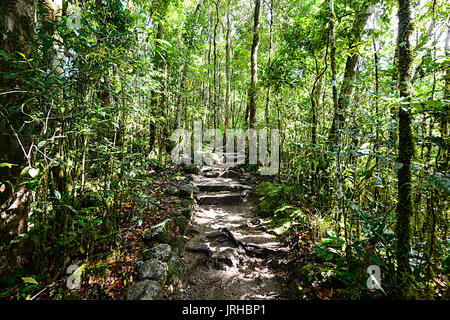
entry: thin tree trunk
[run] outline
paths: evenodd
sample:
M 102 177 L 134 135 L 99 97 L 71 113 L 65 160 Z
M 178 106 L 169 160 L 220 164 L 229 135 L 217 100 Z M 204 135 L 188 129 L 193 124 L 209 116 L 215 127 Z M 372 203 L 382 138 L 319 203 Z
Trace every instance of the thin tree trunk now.
M 208 63 L 207 80 L 207 98 L 206 103 L 203 120 L 203 124 L 207 126 L 207 118 L 208 114 L 211 104 L 211 94 L 210 73 L 211 57 L 212 39 L 211 32 L 209 32 L 209 42 L 207 59 Z M 209 30 L 211 30 L 211 24 L 208 26 L 210 26 Z M 210 17 L 211 19 L 211 14 Z
M 273 25 L 274 15 L 273 0 L 271 0 L 270 3 L 270 11 L 269 32 L 269 45 L 268 62 L 269 67 L 271 63 L 272 54 L 273 38 Z M 266 100 L 265 117 L 266 127 L 269 128 L 270 108 L 270 86 L 268 86 L 267 91 Z
M 215 130 L 217 127 L 217 122 L 218 114 L 217 116 L 218 108 L 218 93 L 217 82 L 218 84 L 217 77 L 217 29 L 219 21 L 219 0 L 217 0 L 215 5 L 216 11 L 216 18 L 214 26 L 213 47 L 213 53 L 214 69 L 213 73 L 214 91 L 214 95 L 213 106 L 214 114 L 213 119 L 214 123 L 213 124 Z
M 400 95 L 403 99 L 398 109 L 398 132 L 399 136 L 398 153 L 398 157 L 397 161 L 401 166 L 398 171 L 398 192 L 397 221 L 395 229 L 397 237 L 397 250 L 396 252 L 398 265 L 397 272 L 397 280 L 398 296 L 402 298 L 407 298 L 411 297 L 411 268 L 409 262 L 411 245 L 410 244 L 410 220 L 412 216 L 411 185 L 411 163 L 414 151 L 411 128 L 412 118 L 410 112 L 408 111 L 410 87 L 412 60 L 412 55 L 410 43 L 410 36 L 413 28 L 410 9 L 410 0 L 398 0 L 398 36 L 397 40 L 398 62 L 398 87 Z
M 253 39 L 252 47 L 251 52 L 251 81 L 249 91 L 249 105 L 248 109 L 249 119 L 249 128 L 256 128 L 256 120 L 257 98 L 257 87 L 258 79 L 257 75 L 258 69 L 257 59 L 259 43 L 259 20 L 260 12 L 261 0 L 256 0 L 255 3 L 254 16 Z
M 231 5 L 231 0 L 228 0 L 227 15 L 227 21 L 226 44 L 226 82 L 227 80 L 226 88 L 226 92 L 225 115 L 225 128 L 224 133 L 229 129 L 229 115 L 231 107 L 231 74 L 230 70 L 231 52 L 231 19 L 230 15 Z

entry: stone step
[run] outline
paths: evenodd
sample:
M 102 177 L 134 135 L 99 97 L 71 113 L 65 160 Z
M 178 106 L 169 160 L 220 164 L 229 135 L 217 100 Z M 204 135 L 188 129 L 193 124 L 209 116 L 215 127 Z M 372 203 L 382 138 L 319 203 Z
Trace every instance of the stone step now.
M 212 205 L 223 204 L 227 205 L 240 203 L 242 201 L 241 198 L 241 193 L 235 192 L 222 191 L 220 192 L 202 193 L 198 195 L 196 195 L 197 203 L 201 205 Z
M 194 184 L 199 188 L 200 192 L 214 192 L 229 191 L 233 192 L 245 190 L 252 190 L 251 186 L 244 185 L 237 183 L 219 183 L 214 182 L 210 183 L 202 183 Z
M 220 177 L 218 176 L 222 173 L 219 171 L 208 171 L 206 172 L 201 172 L 201 173 L 204 177 L 213 178 Z
M 195 185 L 199 188 L 200 192 L 212 192 L 231 191 L 235 191 L 239 190 L 240 186 L 239 184 L 224 184 L 212 183 L 214 184 L 208 183 L 204 183 L 202 184 L 197 184 Z

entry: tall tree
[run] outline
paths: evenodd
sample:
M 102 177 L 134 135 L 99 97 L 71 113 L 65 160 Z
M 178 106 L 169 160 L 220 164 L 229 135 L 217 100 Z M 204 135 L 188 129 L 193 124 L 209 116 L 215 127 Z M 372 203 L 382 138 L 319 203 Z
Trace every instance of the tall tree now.
M 260 12 L 261 0 L 255 0 L 254 16 L 253 37 L 253 41 L 251 51 L 251 81 L 249 91 L 249 102 L 248 106 L 249 116 L 249 121 L 248 123 L 250 128 L 256 128 L 256 118 L 257 100 L 258 66 L 257 62 L 258 54 L 258 49 L 260 40 L 259 33 L 259 22 Z
M 269 45 L 268 60 L 267 64 L 270 66 L 272 58 L 273 39 L 273 35 L 274 13 L 274 5 L 273 0 L 270 1 L 269 10 L 270 14 L 269 23 Z M 265 114 L 265 119 L 267 129 L 269 127 L 270 105 L 270 86 L 268 86 L 267 89 L 266 99 Z
M 412 118 L 410 111 L 410 91 L 411 71 L 413 59 L 411 49 L 410 38 L 413 28 L 410 5 L 410 0 L 398 0 L 398 30 L 397 43 L 398 67 L 398 88 L 401 100 L 398 110 L 398 132 L 399 136 L 397 161 L 400 165 L 397 175 L 398 181 L 398 195 L 396 231 L 397 239 L 397 247 L 396 251 L 398 267 L 397 272 L 397 283 L 398 295 L 402 298 L 409 298 L 411 295 L 411 269 L 409 261 L 410 257 L 410 220 L 412 216 L 411 185 L 411 162 L 414 152 L 414 148 L 411 128 Z
M 164 26 L 167 12 L 170 0 L 160 0 L 156 2 L 157 15 L 158 23 L 156 37 L 159 41 L 157 41 L 155 53 L 154 57 L 154 61 L 155 69 L 160 73 L 157 77 L 158 83 L 162 86 L 164 80 L 162 75 L 164 72 L 164 61 L 162 49 L 163 44 L 160 40 L 164 40 L 165 32 Z M 160 92 L 154 91 L 152 93 L 151 102 L 151 106 L 154 119 L 150 124 L 150 129 L 149 148 L 152 152 L 157 136 L 156 135 L 156 120 L 158 117 L 161 106 L 161 102 L 164 101 L 164 91 L 160 89 Z
M 227 18 L 226 41 L 226 66 L 225 64 L 226 70 L 226 88 L 225 121 L 225 133 L 229 126 L 229 121 L 231 105 L 231 73 L 230 69 L 231 59 L 231 14 L 231 0 L 228 0 L 227 9 Z
M 218 78 L 218 55 L 217 50 L 218 42 L 217 44 L 218 38 L 217 40 L 218 35 L 217 31 L 219 22 L 220 21 L 219 14 L 219 6 L 220 0 L 215 1 L 215 9 L 216 15 L 213 34 L 213 61 L 214 65 L 213 69 L 214 97 L 213 102 L 214 118 L 213 116 L 214 124 L 214 129 L 218 128 L 218 101 L 219 97 Z
M 357 67 L 359 60 L 359 54 L 357 50 L 363 30 L 369 15 L 369 2 L 366 2 L 358 8 L 356 14 L 352 27 L 349 34 L 349 39 L 350 39 L 348 47 L 349 53 L 346 60 L 345 69 L 338 100 L 335 108 L 334 116 L 331 129 L 330 130 L 329 142 L 335 144 L 336 142 L 336 123 L 339 118 L 341 127 L 345 124 L 345 112 L 350 101 L 353 90 Z

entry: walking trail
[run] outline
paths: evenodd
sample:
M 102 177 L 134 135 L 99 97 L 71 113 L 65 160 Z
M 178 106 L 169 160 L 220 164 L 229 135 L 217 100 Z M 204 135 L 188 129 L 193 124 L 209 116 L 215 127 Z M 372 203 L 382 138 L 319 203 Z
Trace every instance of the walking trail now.
M 245 173 L 239 172 L 234 164 L 217 164 L 209 166 L 204 166 L 198 175 L 194 175 L 194 183 L 201 191 L 196 196 L 195 212 L 192 219 L 192 227 L 189 233 L 190 239 L 187 244 L 185 253 L 182 258 L 188 270 L 180 280 L 172 298 L 182 300 L 233 300 L 256 299 L 284 299 L 288 297 L 286 287 L 286 277 L 278 267 L 287 253 L 287 248 L 277 241 L 276 237 L 268 232 L 266 222 L 256 216 L 251 199 L 252 188 L 246 185 L 248 177 Z

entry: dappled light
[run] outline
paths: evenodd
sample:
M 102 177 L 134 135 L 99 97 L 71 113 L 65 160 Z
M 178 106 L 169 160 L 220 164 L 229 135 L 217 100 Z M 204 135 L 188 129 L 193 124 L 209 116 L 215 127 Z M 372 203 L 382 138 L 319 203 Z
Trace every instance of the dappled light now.
M 266 300 L 283 305 L 279 300 L 450 300 L 450 155 L 449 132 L 450 80 L 450 5 L 446 0 L 0 0 L 0 301 L 47 300 L 169 300 L 188 305 L 183 320 L 198 315 L 214 317 L 213 308 L 193 309 L 190 300 Z M 259 303 L 253 315 L 262 319 L 264 303 Z M 167 319 L 180 309 L 169 308 L 162 313 Z

